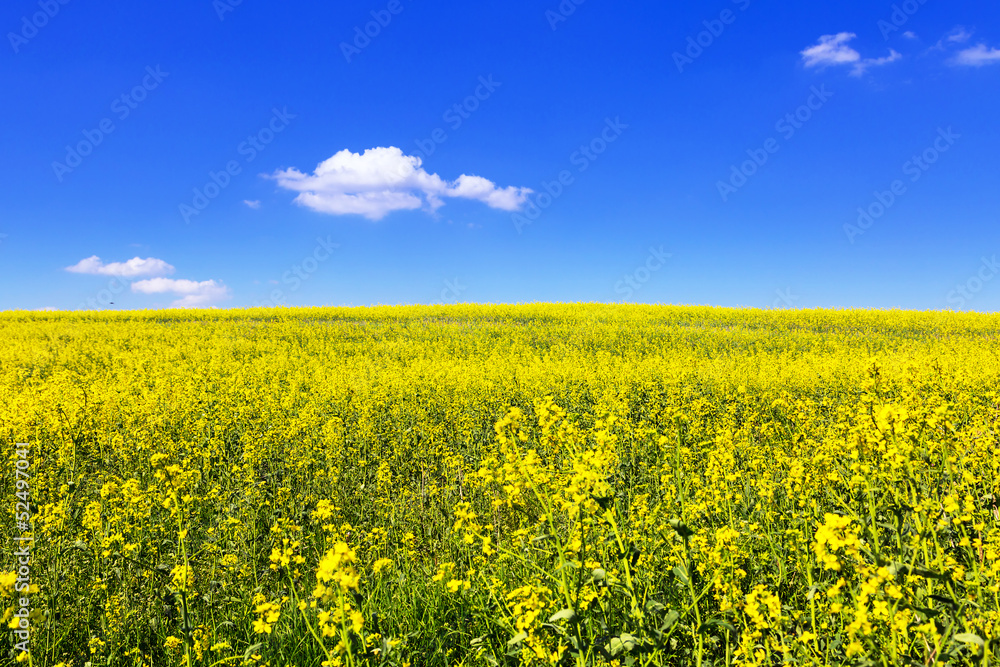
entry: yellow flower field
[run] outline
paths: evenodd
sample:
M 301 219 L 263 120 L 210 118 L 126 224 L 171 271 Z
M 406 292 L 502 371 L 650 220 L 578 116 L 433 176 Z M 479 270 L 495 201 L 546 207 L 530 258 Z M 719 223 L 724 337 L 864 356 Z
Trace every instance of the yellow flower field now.
M 0 665 L 396 665 L 989 665 L 1000 659 L 1000 514 L 997 507 L 999 461 L 1000 316 L 896 311 L 773 311 L 593 304 L 0 314 L 0 432 L 6 449 L 0 538 L 14 545 L 18 492 L 30 494 L 32 544 L 27 589 L 13 547 L 0 560 L 0 607 L 7 628 L 30 627 L 30 656 L 20 652 L 10 629 L 0 641 Z M 27 485 L 17 485 L 17 461 L 27 460 Z

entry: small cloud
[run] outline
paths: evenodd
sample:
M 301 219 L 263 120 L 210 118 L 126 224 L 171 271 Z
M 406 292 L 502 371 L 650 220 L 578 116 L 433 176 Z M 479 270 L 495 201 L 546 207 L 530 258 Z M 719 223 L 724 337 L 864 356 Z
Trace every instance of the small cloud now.
M 487 178 L 464 174 L 450 182 L 424 170 L 420 157 L 405 155 L 398 147 L 375 147 L 360 154 L 344 149 L 318 165 L 311 175 L 293 168 L 275 172 L 273 176 L 281 187 L 299 192 L 294 201 L 316 211 L 333 215 L 358 214 L 375 221 L 394 211 L 424 209 L 432 213 L 442 206 L 446 197 L 478 200 L 495 209 L 515 212 L 523 206 L 532 190 L 518 187 L 500 188 Z
M 806 68 L 846 65 L 853 65 L 851 75 L 860 76 L 870 67 L 879 66 L 900 60 L 903 56 L 891 48 L 888 56 L 880 58 L 872 58 L 864 59 L 859 52 L 847 44 L 856 37 L 855 33 L 842 32 L 835 35 L 827 35 L 821 36 L 818 43 L 800 52 L 803 58 L 803 63 Z
M 935 45 L 930 48 L 928 52 L 937 51 L 945 51 L 958 45 L 966 43 L 972 36 L 973 32 L 961 26 L 957 26 L 942 37 Z
M 173 274 L 175 270 L 173 266 L 160 259 L 135 257 L 125 262 L 113 262 L 105 265 L 98 256 L 95 255 L 80 261 L 76 264 L 65 268 L 68 272 L 92 275 L 101 275 L 125 278 L 133 278 L 143 276 L 160 276 Z
M 951 64 L 963 66 L 973 66 L 978 67 L 987 65 L 1000 63 L 1000 49 L 987 47 L 984 43 L 959 51 L 950 61 Z
M 945 38 L 948 42 L 957 43 L 966 43 L 971 37 L 973 34 L 962 27 L 957 27 L 950 32 Z
M 906 31 L 901 35 L 905 38 L 913 40 L 917 40 L 918 36 L 912 31 Z
M 875 59 L 868 59 L 861 62 L 852 73 L 859 76 L 867 67 L 879 66 L 895 62 L 901 59 L 902 55 L 894 50 L 890 49 L 890 54 L 884 57 Z
M 815 67 L 855 63 L 861 60 L 861 54 L 846 44 L 857 36 L 853 33 L 844 32 L 836 35 L 827 35 L 821 36 L 817 44 L 802 51 L 805 67 Z
M 255 210 L 259 209 L 261 206 L 261 202 L 258 200 L 243 200 L 243 203 L 248 207 Z
M 145 294 L 160 294 L 169 293 L 181 296 L 181 298 L 174 301 L 171 306 L 177 308 L 203 307 L 220 300 L 231 298 L 231 292 L 229 288 L 213 280 L 201 281 L 202 282 L 182 279 L 154 278 L 136 282 L 132 284 L 132 291 Z

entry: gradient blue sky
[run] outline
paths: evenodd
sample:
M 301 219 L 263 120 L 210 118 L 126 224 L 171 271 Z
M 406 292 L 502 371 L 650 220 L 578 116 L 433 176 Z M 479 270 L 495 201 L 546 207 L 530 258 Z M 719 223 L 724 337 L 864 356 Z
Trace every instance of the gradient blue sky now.
M 608 301 L 770 307 L 857 307 L 996 310 L 1000 300 L 1000 226 L 1000 8 L 994 0 L 958 1 L 768 3 L 761 0 L 719 0 L 681 4 L 540 0 L 456 4 L 349 0 L 339 3 L 196 0 L 160 3 L 9 0 L 0 11 L 4 40 L 0 80 L 7 101 L 0 110 L 0 309 L 150 308 L 189 304 L 240 307 L 270 302 L 292 305 L 348 305 L 451 302 Z M 209 201 L 195 194 L 228 166 L 235 172 Z M 318 164 L 341 152 L 338 170 L 313 175 Z M 373 38 L 354 40 L 374 18 Z M 859 207 L 876 215 L 858 225 Z

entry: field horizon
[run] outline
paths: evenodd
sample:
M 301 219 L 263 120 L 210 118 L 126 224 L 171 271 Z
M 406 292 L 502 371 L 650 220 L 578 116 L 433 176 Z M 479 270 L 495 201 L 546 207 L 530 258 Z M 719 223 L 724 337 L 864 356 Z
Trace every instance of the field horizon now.
M 0 314 L 0 434 L 10 445 L 2 491 L 31 505 L 24 515 L 5 505 L 0 538 L 30 544 L 30 567 L 6 550 L 0 564 L 6 623 L 31 629 L 31 663 L 48 667 L 95 665 L 562 665 L 983 664 L 996 656 L 1000 563 L 998 394 L 1000 318 L 983 314 L 894 311 L 799 311 L 590 304 L 526 304 L 284 309 Z M 16 631 L 3 651 L 17 653 Z

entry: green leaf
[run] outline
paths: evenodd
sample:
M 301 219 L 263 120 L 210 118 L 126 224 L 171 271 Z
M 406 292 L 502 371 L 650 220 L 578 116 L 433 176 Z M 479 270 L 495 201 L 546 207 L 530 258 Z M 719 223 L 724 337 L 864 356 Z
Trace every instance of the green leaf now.
M 932 594 L 928 596 L 930 598 L 941 603 L 950 607 L 957 610 L 959 605 L 956 601 L 948 597 L 941 596 Z
M 609 650 L 612 656 L 617 656 L 622 653 L 631 651 L 637 646 L 638 641 L 634 636 L 624 633 L 618 637 L 613 637 L 609 643 Z
M 702 624 L 698 631 L 700 634 L 704 634 L 712 627 L 718 627 L 726 630 L 727 632 L 735 634 L 737 629 L 730 623 L 721 619 L 711 619 Z
M 678 519 L 669 520 L 669 525 L 683 538 L 687 538 L 695 533 L 689 528 L 683 522 Z
M 985 644 L 984 640 L 976 634 L 970 633 L 959 633 L 953 636 L 953 640 L 959 642 L 969 644 L 975 644 L 981 647 Z
M 689 574 L 686 566 L 679 565 L 674 567 L 672 571 L 675 576 L 684 584 L 687 585 L 690 580 Z
M 520 643 L 529 636 L 524 632 L 521 632 L 506 643 L 509 646 L 513 646 Z
M 591 493 L 591 498 L 599 505 L 602 510 L 607 510 L 611 506 L 614 501 L 614 497 L 609 496 L 605 497 L 598 497 L 592 494 Z
M 557 612 L 548 618 L 549 622 L 553 623 L 564 620 L 571 623 L 576 617 L 575 611 L 571 608 L 566 608 Z
M 925 578 L 939 580 L 943 580 L 950 579 L 950 575 L 936 573 L 925 568 L 900 564 L 896 569 L 896 574 L 903 574 L 919 576 Z
M 249 660 L 250 656 L 258 651 L 263 648 L 264 644 L 262 643 L 257 643 L 248 647 L 243 656 L 243 660 Z
M 648 600 L 645 606 L 646 611 L 652 613 L 658 613 L 663 611 L 667 608 L 661 603 L 651 599 L 652 600 Z
M 605 569 L 597 568 L 592 571 L 592 577 L 594 581 L 602 581 L 606 579 L 606 574 Z

